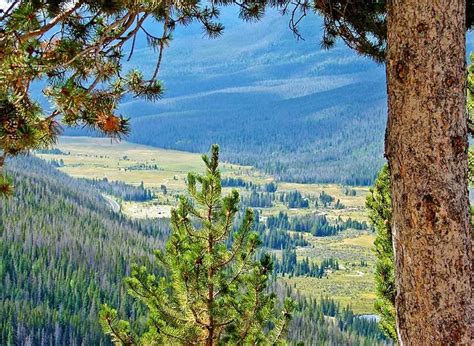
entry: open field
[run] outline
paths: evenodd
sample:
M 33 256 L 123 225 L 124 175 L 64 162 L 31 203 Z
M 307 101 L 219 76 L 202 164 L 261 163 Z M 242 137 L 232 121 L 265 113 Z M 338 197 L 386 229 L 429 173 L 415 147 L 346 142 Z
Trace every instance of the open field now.
M 368 262 L 373 262 L 374 257 L 373 256 L 372 247 L 375 235 L 371 233 L 359 233 L 355 231 L 353 232 L 345 232 L 337 236 L 321 237 L 316 237 L 309 235 L 305 238 L 310 242 L 311 247 L 300 248 L 297 252 L 298 256 L 303 257 L 313 258 L 319 261 L 326 258 L 336 258 L 344 263 L 359 264 L 361 260 Z
M 203 164 L 199 154 L 155 148 L 126 142 L 112 142 L 108 139 L 83 137 L 62 137 L 57 145 L 57 149 L 36 154 L 41 158 L 55 163 L 60 170 L 74 177 L 102 179 L 106 178 L 110 181 L 119 181 L 138 186 L 143 182 L 144 187 L 153 191 L 154 197 L 152 201 L 140 202 L 124 201 L 117 197 L 107 196 L 115 210 L 118 204 L 120 212 L 133 218 L 169 217 L 171 209 L 177 202 L 179 195 L 185 194 L 185 180 L 189 171 L 202 172 Z M 332 297 L 344 305 L 351 305 L 355 312 L 365 314 L 373 313 L 374 285 L 373 279 L 374 257 L 371 249 L 375 236 L 369 231 L 347 230 L 335 236 L 316 237 L 308 233 L 303 233 L 310 246 L 296 248 L 297 260 L 307 258 L 311 262 L 319 263 L 325 259 L 337 259 L 340 265 L 340 270 L 330 272 L 324 278 L 304 277 L 283 277 L 280 278 L 304 293 L 315 297 L 326 296 Z M 364 187 L 354 187 L 346 188 L 340 185 L 304 184 L 278 182 L 277 196 L 292 191 L 298 191 L 311 201 L 308 208 L 291 208 L 276 198 L 272 207 L 258 208 L 263 218 L 283 212 L 290 216 L 301 216 L 312 213 L 325 214 L 329 220 L 348 219 L 367 221 L 364 205 L 369 189 Z M 261 186 L 274 181 L 272 176 L 266 175 L 252 167 L 225 163 L 221 163 L 221 170 L 223 177 L 241 178 L 246 182 Z M 343 207 L 337 210 L 333 205 L 316 207 L 314 203 L 323 191 L 341 202 Z M 239 186 L 238 191 L 245 197 L 251 194 L 248 189 Z M 275 250 L 276 257 L 281 257 L 281 251 Z M 351 194 L 347 194 L 347 189 L 351 189 Z M 166 193 L 162 190 L 166 185 Z M 231 187 L 223 190 L 230 191 Z
M 279 185 L 279 187 L 284 190 L 297 190 L 304 194 L 311 195 L 318 195 L 323 191 L 334 197 L 347 207 L 352 208 L 364 208 L 365 202 L 365 198 L 369 192 L 369 188 L 365 187 L 351 187 L 351 189 L 356 191 L 356 196 L 348 196 L 344 194 L 342 186 L 334 184 L 308 184 L 288 183 L 284 182 Z
M 370 275 L 359 276 L 336 272 L 327 278 L 297 277 L 288 278 L 288 277 L 281 278 L 286 282 L 301 292 L 316 298 L 323 297 L 330 297 L 338 302 L 344 307 L 350 305 L 355 314 L 370 314 L 374 312 L 373 307 L 373 302 L 375 298 L 375 294 L 373 291 L 374 283 Z
M 202 161 L 199 154 L 170 150 L 166 150 L 125 142 L 127 141 L 113 142 L 109 139 L 103 138 L 77 137 L 61 137 L 57 147 L 65 154 L 39 154 L 37 155 L 48 160 L 63 160 L 64 166 L 59 169 L 74 177 L 97 178 L 101 179 L 106 177 L 110 180 L 116 180 L 137 185 L 143 182 L 147 187 L 158 188 L 163 184 L 173 191 L 181 191 L 185 188 L 184 180 L 189 171 L 202 171 Z M 253 168 L 222 163 L 221 169 L 224 174 L 231 172 L 235 174 L 252 175 Z M 147 166 L 143 169 L 138 166 Z
M 333 298 L 343 306 L 350 305 L 355 313 L 365 314 L 373 313 L 374 285 L 373 273 L 374 269 L 374 256 L 372 247 L 375 236 L 371 233 L 345 232 L 341 235 L 329 237 L 315 237 L 308 235 L 307 240 L 311 242 L 311 247 L 297 248 L 297 255 L 299 259 L 307 257 L 312 262 L 319 263 L 323 260 L 329 258 L 338 259 L 340 266 L 340 270 L 329 272 L 325 278 L 302 277 L 283 277 L 282 279 L 298 290 L 314 297 L 329 296 Z
M 185 182 L 188 172 L 202 172 L 203 164 L 199 154 L 157 148 L 131 143 L 125 141 L 115 142 L 105 138 L 77 137 L 61 137 L 57 147 L 62 153 L 49 152 L 36 154 L 46 160 L 59 162 L 60 170 L 74 177 L 102 179 L 106 178 L 110 181 L 122 181 L 136 186 L 143 182 L 144 186 L 154 191 L 158 201 L 162 204 L 174 205 L 176 201 L 176 196 L 185 193 Z M 356 196 L 348 196 L 343 193 L 343 187 L 338 185 L 303 184 L 278 182 L 278 192 L 300 191 L 306 197 L 315 198 L 323 191 L 338 200 L 344 205 L 344 209 L 332 209 L 328 216 L 334 219 L 339 216 L 344 219 L 350 218 L 362 221 L 366 220 L 364 209 L 365 197 L 368 192 L 368 188 L 362 187 L 350 187 L 356 192 Z M 265 174 L 249 166 L 243 166 L 227 163 L 221 163 L 221 171 L 223 176 L 243 179 L 254 184 L 261 185 L 274 181 L 273 177 Z M 315 211 L 314 208 L 300 209 L 290 209 L 277 201 L 273 207 L 262 210 L 262 215 L 272 215 L 282 211 L 286 212 L 289 216 L 307 214 Z M 167 189 L 167 196 L 162 195 L 160 189 L 163 184 Z M 248 193 L 243 189 L 239 189 L 242 195 Z M 128 205 L 125 209 L 138 209 Z M 138 206 L 142 208 L 148 208 L 147 204 Z M 230 187 L 223 190 L 230 191 Z

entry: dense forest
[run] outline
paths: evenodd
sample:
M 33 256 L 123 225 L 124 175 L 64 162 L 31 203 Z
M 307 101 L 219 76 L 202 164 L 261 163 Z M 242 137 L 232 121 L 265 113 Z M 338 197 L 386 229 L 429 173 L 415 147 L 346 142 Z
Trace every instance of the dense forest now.
M 2 261 L 0 267 L 0 338 L 2 345 L 23 344 L 89 345 L 107 342 L 97 322 L 97 314 L 103 301 L 113 302 L 122 310 L 134 316 L 140 311 L 140 307 L 131 305 L 121 284 L 123 277 L 128 273 L 131 262 L 150 263 L 153 249 L 161 247 L 167 234 L 168 226 L 160 221 L 135 223 L 112 213 L 104 199 L 84 181 L 73 179 L 37 159 L 25 158 L 12 161 L 10 167 L 11 173 L 15 178 L 15 197 L 10 200 L 2 200 L 0 207 L 0 257 Z
M 324 259 L 319 265 L 313 262 L 310 262 L 307 256 L 302 261 L 297 261 L 297 255 L 295 249 L 288 247 L 283 250 L 281 260 L 277 259 L 275 255 L 273 258 L 275 265 L 274 269 L 276 273 L 284 275 L 295 276 L 305 276 L 310 277 L 323 278 L 329 270 L 334 271 L 339 269 L 339 264 L 337 259 L 330 258 L 328 259 Z
M 329 221 L 325 214 L 314 214 L 299 216 L 288 217 L 287 213 L 281 212 L 275 216 L 269 216 L 266 220 L 266 227 L 273 230 L 274 229 L 293 230 L 297 232 L 308 232 L 316 236 L 328 236 L 335 235 L 344 230 L 348 229 L 365 230 L 369 228 L 365 221 L 361 222 L 350 219 L 343 220 L 339 218 L 335 223 Z
M 10 172 L 15 179 L 15 197 L 0 203 L 0 256 L 2 260 L 0 268 L 0 339 L 5 345 L 28 344 L 79 345 L 108 344 L 108 340 L 102 333 L 97 321 L 97 315 L 102 303 L 106 302 L 118 307 L 120 313 L 131 317 L 138 330 L 143 322 L 143 308 L 133 302 L 127 297 L 122 281 L 129 273 L 131 263 L 141 263 L 149 267 L 153 264 L 152 250 L 163 246 L 168 234 L 168 220 L 142 221 L 130 221 L 110 211 L 106 202 L 88 181 L 74 179 L 58 171 L 51 165 L 34 158 L 21 158 L 9 162 Z M 289 338 L 295 342 L 302 341 L 313 343 L 374 344 L 387 342 L 377 329 L 375 322 L 353 316 L 349 309 L 339 307 L 330 299 L 313 299 L 309 301 L 293 292 L 290 288 L 274 282 L 272 286 L 275 292 L 290 292 L 298 299 L 298 308 L 290 327 Z M 290 242 L 292 247 L 300 245 L 302 240 L 298 237 Z
M 101 179 L 82 179 L 89 183 L 92 186 L 100 190 L 101 192 L 117 197 L 126 201 L 136 201 L 140 202 L 147 201 L 153 199 L 154 193 L 149 189 L 145 188 L 143 182 L 138 186 L 127 184 L 123 182 L 117 181 L 110 181 L 106 178 Z

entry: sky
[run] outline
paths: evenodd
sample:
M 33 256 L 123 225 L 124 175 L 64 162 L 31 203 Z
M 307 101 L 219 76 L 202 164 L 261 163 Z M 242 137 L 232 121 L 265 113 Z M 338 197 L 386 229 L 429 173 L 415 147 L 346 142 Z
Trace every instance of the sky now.
M 10 0 L 0 0 L 0 9 L 6 10 L 10 5 L 12 1 Z M 76 2 L 74 1 L 67 5 L 69 5 L 70 6 Z

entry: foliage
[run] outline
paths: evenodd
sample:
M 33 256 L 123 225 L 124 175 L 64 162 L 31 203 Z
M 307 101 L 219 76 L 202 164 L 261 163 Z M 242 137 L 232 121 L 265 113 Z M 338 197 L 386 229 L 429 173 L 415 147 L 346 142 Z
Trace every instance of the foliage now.
M 377 235 L 374 244 L 376 259 L 375 277 L 377 298 L 375 304 L 375 309 L 381 315 L 380 327 L 387 336 L 395 340 L 397 339 L 396 324 L 395 295 L 396 297 L 395 276 L 394 257 L 392 241 L 391 220 L 391 196 L 390 171 L 386 164 L 381 171 L 372 189 L 367 197 L 366 206 L 369 212 L 369 218 L 376 230 Z
M 303 197 L 303 195 L 298 191 L 291 191 L 287 193 L 282 193 L 280 196 L 280 201 L 283 202 L 287 203 L 289 209 L 290 208 L 308 208 L 309 206 L 309 202 L 307 198 Z
M 245 188 L 249 187 L 253 185 L 251 182 L 246 182 L 244 179 L 240 178 L 227 177 L 223 178 L 221 183 L 222 187 L 245 187 Z
M 307 240 L 305 240 L 302 234 L 290 234 L 285 230 L 274 228 L 270 229 L 266 228 L 264 224 L 258 224 L 264 227 L 259 227 L 259 235 L 262 240 L 262 244 L 264 248 L 270 249 L 274 249 L 279 250 L 287 248 L 293 249 L 299 247 L 308 246 L 309 244 Z
M 0 344 L 5 345 L 82 345 L 108 344 L 108 338 L 104 336 L 97 322 L 97 313 L 104 301 L 113 303 L 120 311 L 134 316 L 132 326 L 140 328 L 144 309 L 130 299 L 119 282 L 129 273 L 128 263 L 132 261 L 149 266 L 153 259 L 151 255 L 154 248 L 161 248 L 168 234 L 168 223 L 161 220 L 130 221 L 109 211 L 107 204 L 98 192 L 86 182 L 74 179 L 58 171 L 50 165 L 38 159 L 21 157 L 8 162 L 8 172 L 13 178 L 15 186 L 12 198 L 0 201 Z
M 101 179 L 83 179 L 92 186 L 105 193 L 122 199 L 125 201 L 139 201 L 141 202 L 151 200 L 153 199 L 153 194 L 151 190 L 145 188 L 143 182 L 138 186 L 127 184 L 123 182 L 117 181 L 110 181 L 106 178 Z
M 332 203 L 335 199 L 334 197 L 328 194 L 323 191 L 322 191 L 319 197 L 319 199 L 323 204 L 325 207 L 328 204 Z
M 60 115 L 65 125 L 85 124 L 112 136 L 118 136 L 128 133 L 127 122 L 114 114 L 119 100 L 127 93 L 153 100 L 161 96 L 163 89 L 156 77 L 164 49 L 169 43 L 172 32 L 178 24 L 188 24 L 193 21 L 201 23 L 210 36 L 219 35 L 224 27 L 213 20 L 219 15 L 215 8 L 193 1 L 98 1 L 80 0 L 73 3 L 64 0 L 48 1 L 14 1 L 0 15 L 0 22 L 3 29 L 0 35 L 2 78 L 0 82 L 0 102 L 4 115 L 1 134 L 1 144 L 7 155 L 46 145 L 55 140 L 58 130 L 56 120 Z M 122 65 L 126 53 L 129 59 L 133 53 L 133 43 L 139 33 L 144 34 L 150 46 L 157 50 L 156 70 L 148 79 L 137 69 L 123 74 Z M 44 93 L 54 107 L 53 112 L 44 118 L 42 108 L 31 99 L 30 91 L 32 83 L 41 79 L 48 81 Z M 154 28 L 161 28 L 158 33 L 150 32 L 150 26 L 145 27 L 145 22 L 152 23 Z
M 322 45 L 327 48 L 332 47 L 337 38 L 341 38 L 347 45 L 363 55 L 369 56 L 380 62 L 385 59 L 386 41 L 386 1 L 367 2 L 346 0 L 333 1 L 285 0 L 245 1 L 223 0 L 208 2 L 188 0 L 184 1 L 131 1 L 125 0 L 103 1 L 80 0 L 72 2 L 68 0 L 19 0 L 10 2 L 0 13 L 0 73 L 0 148 L 2 157 L 48 146 L 55 141 L 60 132 L 59 119 L 67 126 L 83 124 L 112 137 L 119 137 L 129 132 L 128 121 L 116 113 L 118 102 L 128 93 L 153 101 L 162 96 L 163 86 L 157 78 L 165 47 L 169 45 L 176 26 L 199 22 L 210 37 L 219 36 L 223 31 L 223 26 L 219 21 L 221 7 L 235 5 L 239 7 L 239 17 L 247 21 L 258 20 L 263 17 L 267 8 L 276 8 L 284 14 L 290 13 L 290 27 L 299 38 L 299 22 L 312 10 L 324 16 Z M 156 65 L 148 78 L 139 70 L 123 71 L 123 62 L 132 58 L 138 33 L 145 35 L 148 45 L 156 50 Z M 48 115 L 31 94 L 32 85 L 40 81 L 46 82 L 43 93 L 54 107 Z M 472 25 L 472 1 L 467 0 L 467 29 Z M 161 28 L 158 33 L 149 31 L 151 27 Z
M 13 193 L 13 182 L 11 178 L 6 175 L 0 175 L 0 196 L 11 196 Z
M 384 62 L 386 57 L 387 25 L 387 1 L 356 1 L 352 0 L 320 1 L 311 2 L 306 0 L 298 0 L 304 11 L 304 6 L 314 6 L 313 8 L 324 17 L 324 33 L 322 42 L 323 46 L 329 48 L 334 46 L 336 39 L 340 38 L 350 47 L 360 54 L 371 58 L 378 62 Z M 468 29 L 473 25 L 474 14 L 473 1 L 466 0 L 466 29 Z
M 330 258 L 328 259 L 323 259 L 319 266 L 315 262 L 310 263 L 308 257 L 304 258 L 300 261 L 297 261 L 297 257 L 295 249 L 285 248 L 282 253 L 282 257 L 281 261 L 274 257 L 273 260 L 275 263 L 275 272 L 283 275 L 287 274 L 290 276 L 301 276 L 323 278 L 329 269 L 332 270 L 339 270 L 339 264 L 337 259 Z
M 258 235 L 252 229 L 254 221 L 253 212 L 248 209 L 238 230 L 234 231 L 234 220 L 238 212 L 239 194 L 235 189 L 227 197 L 222 197 L 220 172 L 218 168 L 218 147 L 213 145 L 211 156 L 202 156 L 207 169 L 203 175 L 189 174 L 187 185 L 192 201 L 182 196 L 178 207 L 172 211 L 171 223 L 172 231 L 164 254 L 157 251 L 157 256 L 167 273 L 167 278 L 158 278 L 143 267 L 133 267 L 131 277 L 126 280 L 131 295 L 146 305 L 150 311 L 148 331 L 140 337 L 134 336 L 128 329 L 128 323 L 117 320 L 115 311 L 105 306 L 100 318 L 106 332 L 115 340 L 142 344 L 157 343 L 205 343 L 209 345 L 220 343 L 274 343 L 280 339 L 288 323 L 293 307 L 292 300 L 286 300 L 281 318 L 274 318 L 276 296 L 268 293 L 268 280 L 272 272 L 272 263 L 269 255 L 263 255 L 259 261 L 254 258 L 260 242 Z
M 244 197 L 242 198 L 242 202 L 243 204 L 252 208 L 269 208 L 273 206 L 274 194 L 269 193 L 265 192 L 259 193 L 255 191 L 252 191 L 248 197 Z
M 66 126 L 85 125 L 114 138 L 126 135 L 129 130 L 128 121 L 116 113 L 119 101 L 128 93 L 149 100 L 159 99 L 163 92 L 163 86 L 157 78 L 165 47 L 169 45 L 172 33 L 178 25 L 186 25 L 192 22 L 199 22 L 210 37 L 221 35 L 223 26 L 216 21 L 220 13 L 215 3 L 196 1 L 131 1 L 125 0 L 103 1 L 80 0 L 72 2 L 68 0 L 21 0 L 8 3 L 0 12 L 0 139 L 0 155 L 3 157 L 46 147 L 55 142 L 60 131 L 59 118 Z M 149 46 L 156 50 L 156 66 L 148 78 L 140 70 L 123 71 L 122 66 L 125 59 L 130 60 L 133 55 L 136 40 L 139 33 L 145 36 Z M 48 114 L 32 96 L 32 86 L 40 81 L 44 83 L 43 94 L 53 107 Z M 255 6 L 242 6 L 241 17 L 247 20 L 259 17 L 260 12 L 255 12 Z
M 293 230 L 297 232 L 308 232 L 316 236 L 328 236 L 335 235 L 340 232 L 347 229 L 353 229 L 364 230 L 368 228 L 366 223 L 350 219 L 344 220 L 338 219 L 336 223 L 330 223 L 325 215 L 313 214 L 300 216 L 296 216 L 289 218 L 286 213 L 281 212 L 276 216 L 271 215 L 267 218 L 266 225 L 269 229 L 276 229 Z
M 289 337 L 293 340 L 296 345 L 388 345 L 392 344 L 380 331 L 377 326 L 377 322 L 354 314 L 349 306 L 341 308 L 339 304 L 327 297 L 315 298 L 308 298 L 293 292 L 290 286 L 276 286 L 275 291 L 283 291 L 291 294 L 297 302 L 289 330 Z M 325 327 L 329 323 L 329 328 Z
M 354 189 L 347 187 L 343 187 L 343 191 L 344 195 L 348 196 L 352 196 L 353 197 L 357 195 L 357 191 Z
M 222 156 L 226 161 L 247 166 L 253 166 L 281 181 L 305 183 L 334 183 L 348 185 L 371 185 L 383 164 L 383 134 L 386 121 L 386 97 L 383 87 L 383 72 L 367 62 L 348 60 L 348 50 L 334 50 L 328 58 L 323 52 L 316 53 L 302 43 L 297 45 L 295 57 L 286 59 L 287 51 L 293 47 L 287 39 L 283 47 L 275 48 L 271 41 L 266 42 L 267 49 L 252 50 L 252 55 L 265 57 L 273 55 L 288 62 L 282 66 L 263 61 L 258 63 L 265 72 L 264 80 L 257 71 L 237 82 L 248 90 L 231 93 L 227 89 L 235 87 L 234 75 L 227 74 L 220 64 L 211 59 L 214 45 L 205 52 L 210 56 L 203 61 L 186 58 L 166 66 L 171 71 L 167 85 L 171 88 L 180 88 L 185 82 L 187 90 L 176 90 L 177 97 L 151 107 L 142 102 L 133 100 L 123 105 L 124 112 L 131 117 L 132 132 L 129 141 L 163 148 L 203 153 L 214 141 L 222 146 Z M 248 59 L 237 62 L 229 54 L 224 63 L 245 76 L 248 67 Z M 310 79 L 312 86 L 301 96 L 285 89 L 301 89 L 302 80 Z M 281 80 L 288 68 L 299 71 L 294 79 Z M 183 65 L 192 64 L 190 75 L 181 77 Z M 216 80 L 215 85 L 200 72 L 210 70 Z M 214 43 L 220 48 L 231 49 L 232 44 L 222 44 L 225 40 Z M 307 66 L 313 66 L 318 72 L 308 78 Z M 215 98 L 202 92 L 202 88 L 220 96 Z M 246 50 L 243 46 L 236 54 L 246 55 Z M 276 97 L 273 93 L 274 88 L 283 89 Z M 315 54 L 323 57 L 317 62 L 313 62 Z M 270 29 L 275 25 L 271 22 L 262 29 Z M 178 53 L 169 51 L 171 56 L 179 58 Z M 274 36 L 269 33 L 265 39 L 270 40 Z M 258 93 L 252 92 L 256 88 L 264 90 Z M 239 40 L 235 39 L 231 43 L 242 44 Z M 138 107 L 141 111 L 140 115 L 135 113 Z M 365 70 L 363 80 L 360 71 Z M 275 87 L 274 79 L 280 79 Z M 186 49 L 184 44 L 178 52 Z

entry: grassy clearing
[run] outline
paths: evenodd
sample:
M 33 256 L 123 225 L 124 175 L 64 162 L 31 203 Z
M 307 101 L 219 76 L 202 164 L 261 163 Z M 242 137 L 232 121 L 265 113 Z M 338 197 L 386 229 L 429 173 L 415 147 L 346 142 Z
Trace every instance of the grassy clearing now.
M 322 279 L 306 277 L 282 277 L 282 279 L 297 289 L 303 294 L 316 297 L 325 296 L 331 296 L 343 306 L 351 305 L 356 313 L 365 314 L 374 314 L 373 303 L 375 297 L 373 273 L 374 269 L 374 255 L 371 247 L 376 236 L 371 233 L 360 233 L 353 231 L 348 231 L 334 237 L 315 237 L 309 234 L 304 235 L 312 246 L 297 249 L 297 255 L 300 260 L 306 257 L 311 261 L 319 264 L 324 259 L 333 258 L 339 260 L 340 270 L 332 272 Z
M 369 233 L 365 233 L 361 234 L 355 231 L 347 231 L 336 236 L 326 237 L 315 237 L 309 234 L 305 235 L 311 246 L 297 249 L 297 255 L 302 258 L 306 257 L 319 261 L 329 258 L 334 258 L 343 263 L 350 264 L 359 265 L 361 260 L 371 263 L 374 261 L 374 255 L 372 249 L 372 245 L 376 235 Z
M 202 170 L 202 163 L 200 155 L 191 153 L 156 148 L 125 142 L 112 142 L 108 139 L 84 137 L 61 137 L 57 147 L 67 155 L 38 154 L 48 160 L 61 160 L 65 163 L 61 170 L 75 177 L 98 178 L 107 178 L 111 180 L 118 180 L 137 185 L 143 182 L 148 188 L 158 188 L 163 184 L 173 191 L 181 191 L 185 188 L 184 180 L 188 172 Z M 224 163 L 222 167 L 223 174 L 230 172 L 234 174 L 248 175 L 253 168 L 249 167 L 232 165 Z M 148 167 L 157 167 L 157 169 L 135 169 L 142 164 Z
M 283 277 L 279 278 L 304 294 L 314 297 L 330 297 L 339 302 L 341 306 L 345 306 L 350 305 L 356 314 L 370 314 L 374 313 L 373 303 L 375 298 L 373 291 L 374 283 L 371 275 L 367 274 L 360 276 L 347 274 L 343 271 L 338 271 L 325 278 L 297 277 Z
M 199 154 L 157 148 L 131 143 L 125 141 L 113 142 L 109 139 L 85 137 L 62 137 L 57 146 L 65 154 L 38 154 L 41 158 L 61 162 L 60 170 L 72 176 L 77 177 L 117 180 L 136 185 L 143 182 L 146 188 L 152 189 L 156 195 L 156 202 L 166 205 L 174 205 L 176 201 L 176 196 L 185 193 L 185 182 L 188 172 L 202 170 L 202 160 Z M 350 218 L 361 221 L 367 221 L 363 207 L 368 188 L 355 188 L 357 196 L 345 196 L 342 186 L 334 185 L 303 184 L 278 182 L 278 193 L 282 193 L 297 190 L 307 197 L 316 199 L 323 190 L 341 201 L 346 208 L 337 210 L 333 208 L 324 209 L 320 208 L 316 211 L 327 214 L 331 220 L 340 217 L 344 219 Z M 252 183 L 261 185 L 274 181 L 273 177 L 266 175 L 251 167 L 227 163 L 222 163 L 221 168 L 223 176 L 241 178 Z M 153 215 L 160 217 L 159 211 L 154 204 L 130 203 L 123 206 L 124 213 L 132 217 L 143 217 Z M 261 210 L 263 216 L 274 215 L 284 211 L 290 216 L 299 216 L 315 212 L 315 207 L 303 209 L 289 209 L 284 204 L 276 202 L 274 207 Z M 168 194 L 164 195 L 159 187 L 166 186 Z M 249 194 L 245 189 L 239 189 L 242 195 Z M 225 188 L 223 192 L 229 192 L 231 188 Z
M 356 196 L 348 196 L 344 194 L 343 187 L 339 185 L 333 184 L 309 184 L 287 183 L 281 183 L 278 187 L 282 190 L 290 191 L 293 190 L 298 190 L 303 194 L 309 196 L 315 196 L 319 195 L 323 191 L 336 198 L 336 200 L 339 199 L 341 203 L 345 206 L 349 208 L 365 208 L 365 198 L 369 192 L 369 188 L 365 187 L 352 187 L 350 188 L 356 191 Z
M 363 248 L 372 248 L 375 239 L 375 235 L 373 234 L 362 234 L 355 237 L 351 237 L 345 238 L 340 242 L 344 245 L 351 246 L 357 246 Z

